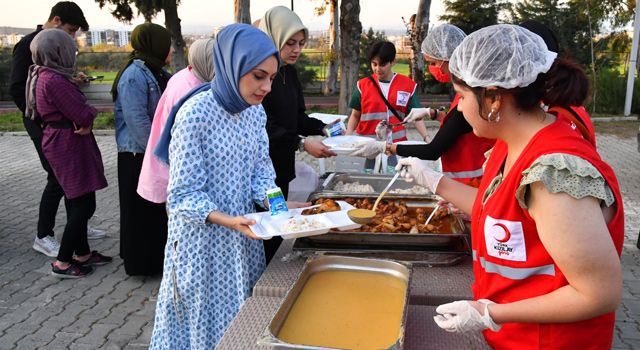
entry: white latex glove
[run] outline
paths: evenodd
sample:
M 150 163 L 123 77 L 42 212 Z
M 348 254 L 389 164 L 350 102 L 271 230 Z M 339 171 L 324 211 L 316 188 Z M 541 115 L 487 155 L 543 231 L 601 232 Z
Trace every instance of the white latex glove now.
M 470 301 L 457 301 L 450 303 L 441 305 L 437 307 L 436 311 L 439 315 L 434 316 L 434 320 L 439 327 L 449 332 L 466 332 L 481 331 L 485 329 L 490 329 L 495 332 L 500 330 L 501 326 L 495 323 L 489 314 L 488 307 L 489 304 L 495 304 L 494 302 L 486 299 L 481 299 L 477 301 L 484 305 L 484 315 L 482 315 L 472 306 Z
M 374 159 L 378 155 L 385 152 L 386 146 L 386 142 L 382 141 L 368 140 L 359 142 L 354 146 L 355 150 L 350 153 L 349 152 L 349 156 L 355 156 L 364 157 L 370 159 Z
M 405 117 L 404 121 L 409 122 L 414 122 L 418 120 L 430 120 L 432 115 L 435 111 L 430 108 L 412 108 L 408 115 Z
M 378 124 L 375 129 L 375 133 L 378 139 L 378 140 L 387 141 L 388 136 L 392 131 L 388 124 L 386 120 L 384 120 L 379 123 Z
M 395 169 L 400 172 L 400 176 L 404 177 L 409 182 L 415 181 L 415 183 L 427 188 L 435 195 L 438 184 L 443 176 L 443 174 L 433 170 L 427 162 L 415 157 L 409 157 L 400 159 Z

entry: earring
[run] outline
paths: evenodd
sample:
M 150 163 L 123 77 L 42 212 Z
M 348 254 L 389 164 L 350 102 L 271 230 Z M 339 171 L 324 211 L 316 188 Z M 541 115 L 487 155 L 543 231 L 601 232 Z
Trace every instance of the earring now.
M 489 122 L 493 122 L 498 123 L 500 120 L 500 116 L 499 111 L 497 111 L 494 109 L 492 109 L 487 116 L 487 121 Z

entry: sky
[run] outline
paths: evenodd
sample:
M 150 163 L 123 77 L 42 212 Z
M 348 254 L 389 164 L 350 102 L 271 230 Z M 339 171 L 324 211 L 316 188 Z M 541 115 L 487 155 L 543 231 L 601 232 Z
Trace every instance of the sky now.
M 181 4 L 178 8 L 178 14 L 182 21 L 183 33 L 210 32 L 213 28 L 233 22 L 233 0 L 181 0 Z M 389 29 L 404 30 L 402 16 L 407 20 L 417 9 L 419 0 L 401 0 L 397 1 L 381 0 L 361 0 L 360 20 L 365 30 L 371 27 L 375 30 Z M 30 28 L 47 20 L 51 7 L 59 0 L 0 0 L 2 11 L 0 11 L 0 26 L 5 26 Z M 83 10 L 91 29 L 130 29 L 144 21 L 141 16 L 132 21 L 132 25 L 127 25 L 117 21 L 110 13 L 107 4 L 102 11 L 94 0 L 74 0 Z M 312 30 L 327 29 L 329 22 L 328 13 L 319 18 L 313 14 L 313 8 L 323 0 L 294 0 L 294 9 L 308 28 Z M 279 5 L 290 7 L 291 0 L 278 1 L 274 0 L 253 0 L 250 9 L 252 21 L 261 17 L 269 8 Z M 432 1 L 431 10 L 431 23 L 437 22 L 437 17 L 443 13 L 442 1 Z M 164 16 L 160 13 L 154 21 L 159 24 L 164 24 Z

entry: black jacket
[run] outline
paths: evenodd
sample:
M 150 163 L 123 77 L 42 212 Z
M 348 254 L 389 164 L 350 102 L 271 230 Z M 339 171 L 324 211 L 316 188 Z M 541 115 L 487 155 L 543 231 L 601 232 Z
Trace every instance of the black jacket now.
M 273 82 L 271 91 L 264 99 L 262 103 L 267 115 L 267 123 L 266 127 L 269 138 L 269 150 L 276 174 L 276 183 L 279 187 L 289 182 L 295 178 L 295 155 L 301 136 L 320 135 L 325 124 L 314 118 L 310 118 L 305 112 L 306 110 L 302 88 L 295 68 L 291 65 L 286 65 L 280 68 Z
M 440 128 L 430 143 L 417 145 L 397 145 L 396 152 L 397 155 L 405 157 L 413 156 L 425 160 L 436 160 L 449 150 L 456 143 L 459 138 L 468 133 L 474 131 L 461 112 L 456 109 L 450 111 L 451 114 Z
M 38 25 L 36 31 L 29 34 L 24 37 L 14 46 L 12 56 L 10 82 L 9 92 L 14 102 L 23 114 L 26 107 L 25 90 L 29 67 L 33 64 L 32 58 L 32 54 L 30 50 L 30 44 L 35 36 L 41 31 L 43 30 L 42 25 Z

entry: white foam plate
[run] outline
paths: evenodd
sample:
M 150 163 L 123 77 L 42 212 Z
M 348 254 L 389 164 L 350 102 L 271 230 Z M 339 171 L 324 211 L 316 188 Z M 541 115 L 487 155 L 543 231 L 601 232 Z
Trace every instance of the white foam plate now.
M 349 116 L 345 115 L 337 114 L 315 113 L 312 113 L 308 115 L 308 116 L 322 121 L 323 123 L 328 124 L 333 122 L 337 119 L 339 119 L 343 121 Z
M 341 209 L 340 211 L 311 215 L 301 215 L 302 211 L 309 208 L 317 207 L 318 205 L 302 208 L 291 209 L 288 216 L 272 217 L 269 212 L 252 213 L 244 215 L 245 217 L 256 220 L 256 224 L 250 227 L 253 232 L 261 238 L 267 240 L 274 236 L 280 236 L 284 239 L 291 239 L 312 236 L 327 233 L 330 229 L 347 230 L 358 229 L 361 225 L 353 222 L 348 218 L 347 211 L 353 209 L 353 206 L 343 201 L 337 201 Z M 291 232 L 282 233 L 281 228 L 284 223 L 291 218 L 299 220 L 304 218 L 316 221 L 324 226 L 321 228 Z
M 322 141 L 328 148 L 337 154 L 346 155 L 350 154 L 351 152 L 355 151 L 356 148 L 343 146 L 346 144 L 354 144 L 360 142 L 374 139 L 362 136 L 354 135 L 341 135 L 327 138 Z

